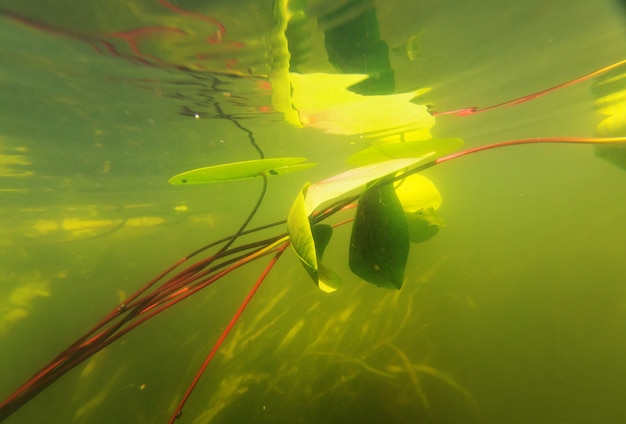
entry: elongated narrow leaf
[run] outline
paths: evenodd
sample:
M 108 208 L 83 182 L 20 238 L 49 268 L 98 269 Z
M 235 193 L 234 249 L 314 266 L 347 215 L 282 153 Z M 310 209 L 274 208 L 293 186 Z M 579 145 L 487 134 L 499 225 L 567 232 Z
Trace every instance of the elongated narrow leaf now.
M 355 219 L 352 230 L 349 254 L 349 265 L 352 272 L 361 278 L 380 287 L 398 289 L 402 287 L 409 249 L 409 233 L 404 211 L 397 197 L 392 184 L 378 184 L 369 188 L 360 196 Z
M 413 167 L 419 163 L 425 161 L 435 153 L 433 151 L 418 158 L 396 159 L 352 169 L 316 183 L 310 186 L 305 197 L 305 210 L 308 216 L 318 207 L 326 202 L 337 199 L 353 191 L 363 187 L 369 183 L 390 174 L 394 174 L 400 170 Z
M 357 153 L 349 157 L 346 162 L 353 165 L 362 166 L 380 162 L 392 159 L 419 157 L 434 151 L 434 159 L 447 155 L 459 149 L 463 146 L 463 140 L 456 138 L 444 138 L 442 139 L 432 139 L 407 142 L 387 143 L 376 144 Z
M 290 173 L 297 172 L 311 168 L 318 165 L 316 163 L 309 162 L 303 163 L 298 164 L 279 167 L 272 168 L 267 171 L 266 174 L 273 175 L 281 175 Z
M 178 174 L 170 178 L 168 182 L 173 185 L 203 184 L 220 181 L 247 179 L 257 177 L 263 174 L 270 175 L 274 175 L 289 172 L 288 168 L 306 161 L 306 158 L 296 157 L 292 158 L 278 158 L 262 159 L 230 163 L 195 169 Z M 307 164 L 302 164 L 300 169 Z
M 335 291 L 340 287 L 341 283 L 339 276 L 333 271 L 322 265 L 321 261 L 324 250 L 332 235 L 332 227 L 324 224 L 318 224 L 311 227 L 308 215 L 305 210 L 304 205 L 304 196 L 308 186 L 305 186 L 299 194 L 293 204 L 288 216 L 287 225 L 292 247 L 307 272 L 322 291 L 329 293 Z
M 305 266 L 315 271 L 317 270 L 317 257 L 314 240 L 308 216 L 305 212 L 304 203 L 304 195 L 307 191 L 308 185 L 306 185 L 297 196 L 292 206 L 288 215 L 287 224 L 291 245 L 295 253 Z

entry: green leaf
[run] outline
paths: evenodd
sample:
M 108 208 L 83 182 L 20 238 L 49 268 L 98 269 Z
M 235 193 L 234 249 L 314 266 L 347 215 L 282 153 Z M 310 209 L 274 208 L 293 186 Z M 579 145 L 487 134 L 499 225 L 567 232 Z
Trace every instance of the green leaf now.
M 225 164 L 195 169 L 178 174 L 170 178 L 168 182 L 173 185 L 203 184 L 220 181 L 237 180 L 252 178 L 257 177 L 263 174 L 268 175 L 277 175 L 295 171 L 315 165 L 313 164 L 301 164 L 307 158 L 297 157 L 291 158 L 275 158 L 252 160 Z
M 404 179 L 396 185 L 395 190 L 405 212 L 410 213 L 415 213 L 427 209 L 437 210 L 441 206 L 442 198 L 439 192 L 433 183 L 427 178 L 419 174 L 413 174 Z
M 315 244 L 316 255 L 319 262 L 322 259 L 324 251 L 330 240 L 332 236 L 333 230 L 332 226 L 325 224 L 315 224 L 312 228 L 312 233 Z
M 426 210 L 425 211 L 413 213 L 406 213 L 405 216 L 407 221 L 410 239 L 410 241 L 414 243 L 423 242 L 431 238 L 438 233 L 440 227 L 443 226 L 443 219 L 437 216 L 433 210 Z
M 622 170 L 626 170 L 626 144 L 604 145 L 599 144 L 594 146 L 595 154 L 596 156 L 601 158 L 622 169 Z
M 434 159 L 441 157 L 460 149 L 463 145 L 463 140 L 456 138 L 443 138 L 441 139 L 433 139 L 394 143 L 384 143 L 376 144 L 357 153 L 349 157 L 345 162 L 357 166 L 362 166 L 393 159 L 419 157 L 434 151 Z
M 349 256 L 349 265 L 352 272 L 361 278 L 380 287 L 398 289 L 402 287 L 409 249 L 409 233 L 404 211 L 397 197 L 392 184 L 383 182 L 369 188 L 360 196 L 351 237 Z
M 410 168 L 421 162 L 425 161 L 432 156 L 435 152 L 430 152 L 418 158 L 396 159 L 352 169 L 316 183 L 310 186 L 306 194 L 305 201 L 305 210 L 307 215 L 309 215 L 322 204 L 339 198 L 345 195 L 362 188 L 368 184 L 387 175 L 394 174 L 399 171 L 406 168 Z
M 298 195 L 292 206 L 287 219 L 287 225 L 292 247 L 307 272 L 322 291 L 329 293 L 338 289 L 341 285 L 341 281 L 338 275 L 333 271 L 322 265 L 321 261 L 325 247 L 326 247 L 332 235 L 332 227 L 324 224 L 318 224 L 311 227 L 309 219 L 304 206 L 304 196 L 307 191 L 308 183 Z
M 432 182 L 427 178 L 419 174 L 413 174 L 404 179 L 396 185 L 395 190 L 406 216 L 410 237 L 410 241 L 414 243 L 426 241 L 434 236 L 444 224 L 443 219 L 438 216 L 435 211 L 440 207 L 442 200 L 440 193 Z

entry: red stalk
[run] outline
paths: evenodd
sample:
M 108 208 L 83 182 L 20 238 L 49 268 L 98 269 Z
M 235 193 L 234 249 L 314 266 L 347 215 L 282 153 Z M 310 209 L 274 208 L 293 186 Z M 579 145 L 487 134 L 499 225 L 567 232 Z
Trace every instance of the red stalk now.
M 517 105 L 541 97 L 559 89 L 571 86 L 587 80 L 609 71 L 622 65 L 626 64 L 626 60 L 622 60 L 577 78 L 537 92 L 521 97 L 494 105 L 483 108 L 473 107 L 449 111 L 432 113 L 433 116 L 450 115 L 464 116 L 483 112 L 501 107 L 508 107 Z
M 261 274 L 232 318 L 214 345 L 186 391 L 182 399 L 170 419 L 169 424 L 172 424 L 182 413 L 182 409 L 211 361 L 250 302 L 260 286 L 263 282 L 277 261 L 289 244 L 288 240 L 279 247 L 277 252 Z
M 438 159 L 433 163 L 427 166 L 437 165 L 459 157 L 487 150 L 503 147 L 526 144 L 549 143 L 568 143 L 591 144 L 618 143 L 626 143 L 626 137 L 547 137 L 545 138 L 537 138 L 521 139 L 502 142 L 471 148 L 462 151 L 456 152 Z

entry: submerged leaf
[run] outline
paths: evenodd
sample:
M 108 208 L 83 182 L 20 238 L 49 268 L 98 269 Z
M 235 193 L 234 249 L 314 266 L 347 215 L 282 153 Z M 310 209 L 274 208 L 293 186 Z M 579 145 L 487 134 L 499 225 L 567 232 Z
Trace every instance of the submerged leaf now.
M 380 287 L 398 289 L 402 287 L 409 249 L 409 233 L 404 211 L 397 197 L 392 184 L 382 184 L 372 186 L 359 196 L 359 201 L 351 237 L 349 256 L 349 265 L 352 272 L 361 278 Z
M 618 167 L 623 170 L 626 170 L 626 144 L 618 144 L 616 145 L 595 145 L 594 147 L 596 156 L 601 158 Z
M 287 226 L 290 237 L 291 246 L 298 257 L 303 263 L 307 267 L 315 271 L 317 270 L 317 257 L 314 240 L 309 220 L 308 215 L 305 211 L 304 195 L 307 191 L 308 185 L 306 185 L 297 196 L 290 210 L 287 221 Z
M 427 178 L 419 174 L 413 174 L 401 181 L 395 188 L 396 192 L 405 212 L 410 213 L 420 212 L 425 209 L 431 209 L 435 210 L 439 208 L 442 202 L 441 195 L 433 183 Z
M 440 193 L 432 182 L 427 178 L 419 174 L 413 174 L 404 179 L 396 186 L 395 190 L 404 210 L 409 229 L 410 241 L 414 243 L 425 241 L 433 237 L 444 224 L 443 219 L 438 216 L 435 211 L 440 207 L 442 200 Z
M 324 224 L 318 224 L 311 227 L 309 219 L 304 207 L 304 194 L 309 186 L 305 186 L 298 196 L 293 204 L 288 216 L 287 224 L 291 242 L 291 246 L 305 268 L 307 272 L 322 291 L 329 293 L 338 289 L 341 285 L 341 281 L 339 277 L 335 272 L 324 266 L 321 262 L 324 250 L 328 243 L 332 235 L 332 227 Z
M 220 181 L 237 180 L 257 177 L 263 174 L 268 175 L 276 175 L 294 171 L 312 166 L 315 164 L 301 164 L 307 159 L 300 157 L 295 157 L 291 158 L 275 158 L 252 160 L 225 164 L 195 169 L 178 174 L 170 178 L 168 182 L 173 185 L 203 184 Z
M 439 217 L 431 210 L 422 212 L 410 213 L 405 214 L 407 221 L 410 239 L 411 243 L 416 243 L 423 242 L 435 236 L 443 225 L 443 219 Z

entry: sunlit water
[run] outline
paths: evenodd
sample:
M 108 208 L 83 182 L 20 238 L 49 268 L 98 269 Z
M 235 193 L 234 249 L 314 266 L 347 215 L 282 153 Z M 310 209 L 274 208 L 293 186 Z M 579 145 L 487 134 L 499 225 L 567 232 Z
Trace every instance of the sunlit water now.
M 351 275 L 347 265 L 348 227 L 339 228 L 324 258 L 343 277 L 344 287 L 332 295 L 319 292 L 290 251 L 284 254 L 186 404 L 180 423 L 345 423 L 349 422 L 516 423 L 625 423 L 623 400 L 625 373 L 626 290 L 623 263 L 626 252 L 626 176 L 623 170 L 594 156 L 593 147 L 581 145 L 535 145 L 490 151 L 452 161 L 424 172 L 442 192 L 445 227 L 430 241 L 412 246 L 403 290 L 396 292 L 376 288 Z M 309 170 L 270 179 L 268 191 L 253 226 L 284 219 L 304 182 L 315 181 L 348 169 L 343 159 L 371 143 L 358 135 L 329 135 L 316 128 L 293 128 L 273 109 L 268 75 L 280 55 L 268 50 L 268 40 L 279 31 L 273 2 L 142 1 L 138 2 L 3 2 L 0 20 L 0 200 L 0 395 L 2 399 L 144 283 L 190 251 L 235 232 L 256 201 L 262 183 L 256 180 L 184 187 L 167 185 L 168 178 L 184 170 L 260 157 L 304 156 L 320 165 Z M 348 73 L 333 62 L 323 31 L 371 13 L 387 46 L 394 93 L 430 87 L 420 100 L 439 112 L 475 106 L 486 107 L 554 86 L 623 59 L 626 53 L 625 11 L 618 1 L 447 2 L 309 2 L 303 23 L 289 33 L 295 72 Z M 13 423 L 166 422 L 213 344 L 264 266 L 255 262 L 153 319 L 64 376 L 6 421 Z M 470 146 L 527 137 L 593 136 L 599 121 L 591 79 L 526 103 L 470 116 L 439 115 L 433 133 L 439 137 L 460 137 Z

